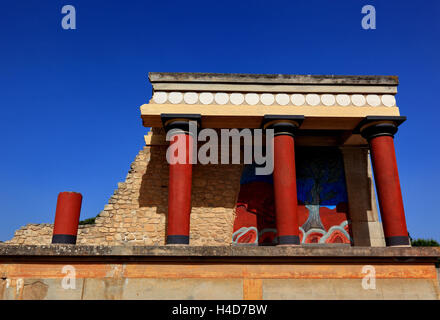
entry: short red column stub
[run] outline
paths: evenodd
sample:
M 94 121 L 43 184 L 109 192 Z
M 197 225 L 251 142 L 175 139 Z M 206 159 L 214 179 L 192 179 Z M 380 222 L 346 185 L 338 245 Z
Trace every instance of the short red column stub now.
M 77 235 L 79 221 L 82 202 L 82 196 L 80 193 L 72 192 L 62 192 L 58 195 L 54 225 L 52 243 L 66 243 L 75 244 Z

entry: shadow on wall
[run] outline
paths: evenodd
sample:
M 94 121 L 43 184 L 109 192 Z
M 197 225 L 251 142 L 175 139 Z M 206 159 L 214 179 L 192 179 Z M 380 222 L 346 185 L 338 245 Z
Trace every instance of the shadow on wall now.
M 234 210 L 240 186 L 240 177 L 242 169 L 242 165 L 202 165 L 198 164 L 193 167 L 192 201 L 192 208 L 216 208 L 221 207 Z
M 349 202 L 349 212 L 352 223 L 352 227 L 354 238 L 354 244 L 357 246 L 369 246 L 373 245 L 370 228 L 373 228 L 372 224 L 376 224 L 376 237 L 380 237 L 378 233 L 381 226 L 378 220 L 376 208 L 376 200 L 374 196 L 374 186 L 369 157 L 368 149 L 364 148 L 346 148 L 342 150 L 344 157 L 344 164 L 346 176 L 347 191 Z M 376 246 L 378 240 L 376 238 Z
M 232 237 L 232 229 L 236 203 L 240 187 L 240 178 L 243 165 L 193 164 L 192 181 L 191 210 L 191 236 L 194 241 L 201 241 L 200 244 L 229 244 Z M 169 165 L 166 161 L 166 154 L 167 146 L 152 146 L 150 150 L 150 159 L 142 177 L 138 201 L 140 208 L 155 208 L 156 215 L 164 215 L 167 225 Z
M 194 164 L 192 175 L 193 176 L 191 200 L 192 208 L 205 207 L 214 207 L 235 208 L 237 198 L 240 185 L 240 177 L 243 165 L 236 165 L 206 164 L 208 165 Z M 142 179 L 138 201 L 140 207 L 157 207 L 157 214 L 166 214 L 168 206 L 168 190 L 169 166 L 166 161 L 166 146 L 151 146 L 150 159 Z
M 168 190 L 168 165 L 165 160 L 167 146 L 152 146 L 150 149 L 150 159 L 147 165 L 146 170 L 142 177 L 141 185 L 139 193 L 139 207 L 156 207 L 156 212 L 159 214 L 167 214 Z

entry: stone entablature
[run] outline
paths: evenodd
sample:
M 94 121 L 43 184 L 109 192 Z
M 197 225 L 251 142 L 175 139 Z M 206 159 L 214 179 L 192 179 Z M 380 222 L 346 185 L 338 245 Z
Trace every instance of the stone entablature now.
M 149 79 L 152 85 L 154 91 L 186 91 L 209 92 L 256 92 L 260 93 L 264 92 L 281 93 L 302 93 L 306 92 L 315 93 L 370 93 L 393 94 L 397 93 L 398 78 L 395 76 L 373 76 L 361 75 L 357 76 L 343 75 L 296 75 L 274 74 L 229 74 L 207 73 L 171 73 L 149 72 Z
M 263 115 L 270 114 L 287 115 L 294 114 L 307 116 L 301 129 L 311 129 L 352 130 L 364 116 L 400 116 L 395 97 L 398 83 L 397 77 L 391 76 L 311 76 L 289 75 L 256 75 L 224 74 L 150 73 L 149 78 L 154 90 L 150 102 L 140 107 L 144 126 L 161 127 L 160 113 L 173 113 L 200 114 L 203 118 L 202 128 L 260 128 Z M 333 119 L 337 121 L 327 121 Z
M 263 105 L 268 106 L 275 105 L 284 106 L 288 105 L 299 106 L 351 106 L 360 107 L 365 106 L 376 107 L 380 106 L 395 107 L 396 105 L 395 96 L 388 94 L 381 95 L 373 94 L 350 94 L 334 94 L 298 93 L 293 94 L 279 93 L 275 94 L 269 93 L 236 93 L 214 92 L 184 92 L 174 91 L 170 92 L 160 91 L 156 91 L 150 103 L 161 104 L 171 103 L 172 104 L 186 104 L 191 105 L 195 104 L 212 105 L 225 105 L 229 104 L 236 105 Z

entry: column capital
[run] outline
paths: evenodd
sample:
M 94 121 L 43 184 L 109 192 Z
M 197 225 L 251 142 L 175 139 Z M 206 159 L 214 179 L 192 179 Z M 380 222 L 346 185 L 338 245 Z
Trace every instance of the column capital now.
M 299 127 L 300 127 L 304 120 L 304 115 L 264 115 L 261 127 L 264 129 L 273 129 L 275 136 L 280 135 L 288 135 L 293 136 Z
M 398 130 L 398 126 L 406 120 L 406 116 L 367 116 L 360 122 L 354 130 L 353 133 L 360 133 L 362 137 L 368 140 L 380 136 L 389 136 L 394 137 L 394 135 Z
M 173 129 L 177 129 L 186 133 L 190 133 L 189 123 L 192 121 L 197 122 L 197 129 L 201 127 L 201 114 L 171 114 L 163 113 L 159 116 L 161 116 L 162 123 L 165 130 L 167 132 Z

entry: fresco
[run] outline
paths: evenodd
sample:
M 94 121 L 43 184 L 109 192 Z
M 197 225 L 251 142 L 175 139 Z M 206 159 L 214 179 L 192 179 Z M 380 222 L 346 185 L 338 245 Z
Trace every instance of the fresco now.
M 341 152 L 336 148 L 310 147 L 296 149 L 296 166 L 299 227 L 301 243 L 352 243 L 350 222 L 348 218 L 348 206 L 345 179 Z M 241 186 L 236 207 L 236 216 L 234 224 L 233 243 L 260 245 L 277 245 L 277 236 L 274 207 L 273 181 L 271 176 L 255 176 L 255 165 L 246 165 L 243 171 L 241 179 Z

